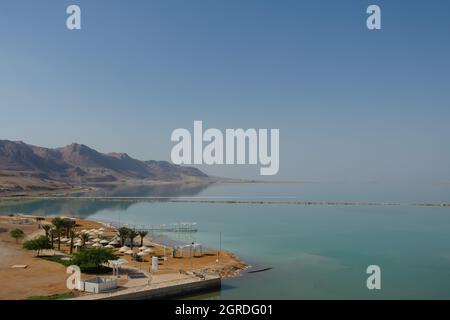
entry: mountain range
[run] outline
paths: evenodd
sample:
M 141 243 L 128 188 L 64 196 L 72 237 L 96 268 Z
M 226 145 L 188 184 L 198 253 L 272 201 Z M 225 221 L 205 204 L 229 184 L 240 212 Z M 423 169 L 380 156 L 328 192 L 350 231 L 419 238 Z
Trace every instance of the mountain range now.
M 165 182 L 208 181 L 209 177 L 199 169 L 175 165 L 165 161 L 142 161 L 135 159 L 124 153 L 101 153 L 85 145 L 76 143 L 60 148 L 45 148 L 27 144 L 19 141 L 0 140 L 0 191 L 26 191 L 30 189 L 53 189 L 68 186 L 101 184 L 105 183 L 114 184 L 134 182 L 144 183 Z

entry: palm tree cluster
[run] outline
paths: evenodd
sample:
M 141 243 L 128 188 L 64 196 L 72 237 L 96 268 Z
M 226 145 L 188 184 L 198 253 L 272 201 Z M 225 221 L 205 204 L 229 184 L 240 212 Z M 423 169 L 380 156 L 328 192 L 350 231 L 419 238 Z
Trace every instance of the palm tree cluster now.
M 76 229 L 77 225 L 75 220 L 67 218 L 56 217 L 51 220 L 51 224 L 47 223 L 43 223 L 41 227 L 45 232 L 45 236 L 49 241 L 51 249 L 56 247 L 60 252 L 62 243 L 68 246 L 71 254 L 73 254 L 74 248 L 82 248 L 89 247 L 98 248 L 102 247 L 109 248 L 120 246 L 130 245 L 131 251 L 135 245 L 136 246 L 135 240 L 139 235 L 140 239 L 140 247 L 144 246 L 144 238 L 148 235 L 148 231 L 142 230 L 138 230 L 125 227 L 119 228 L 117 231 L 117 236 L 107 239 L 103 234 L 104 228 L 77 231 Z
M 126 241 L 129 240 L 131 250 L 132 248 L 133 250 L 134 243 L 134 239 L 138 236 L 140 236 L 140 245 L 142 248 L 144 239 L 147 236 L 148 232 L 144 230 L 137 230 L 125 227 L 122 227 L 118 229 L 118 236 L 120 239 L 121 246 L 124 246 Z
M 56 217 L 52 219 L 51 224 L 41 224 L 40 227 L 45 231 L 45 235 L 49 240 L 53 249 L 55 244 L 55 238 L 57 241 L 57 249 L 61 251 L 61 245 L 62 237 L 69 238 L 70 240 L 70 255 L 73 251 L 73 245 L 74 240 L 78 235 L 75 230 L 76 225 L 76 221 L 72 219 L 66 218 Z M 43 219 L 39 219 L 39 221 L 43 221 Z
M 76 229 L 77 225 L 75 220 L 67 218 L 57 217 L 51 220 L 51 224 L 43 224 L 42 228 L 45 232 L 45 236 L 49 241 L 52 249 L 56 246 L 57 250 L 61 250 L 61 244 L 63 243 L 69 246 L 69 253 L 72 254 L 75 247 L 82 248 L 86 247 L 101 248 L 99 247 L 114 248 L 120 244 L 116 237 L 109 237 L 109 241 L 103 234 L 105 230 L 104 228 L 85 230 L 77 231 Z M 127 233 L 127 238 L 131 235 Z

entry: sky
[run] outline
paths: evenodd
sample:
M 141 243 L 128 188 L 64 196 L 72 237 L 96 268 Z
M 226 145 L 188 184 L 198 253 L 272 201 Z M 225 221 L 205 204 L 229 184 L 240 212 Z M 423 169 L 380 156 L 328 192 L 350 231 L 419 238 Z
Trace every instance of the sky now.
M 202 120 L 205 128 L 280 128 L 280 172 L 275 176 L 263 179 L 322 181 L 450 181 L 450 102 L 450 2 L 445 0 L 378 1 L 350 0 L 343 1 L 245 0 L 78 1 L 48 0 L 37 1 L 1 0 L 0 8 L 0 139 L 16 140 L 47 147 L 60 147 L 77 141 L 103 152 L 125 152 L 138 159 L 170 160 L 172 130 L 179 128 L 193 129 L 193 120 Z M 260 179 L 259 166 L 200 166 L 208 174 L 232 177 Z M 82 14 L 82 30 L 70 31 L 66 28 L 66 7 L 71 4 L 80 5 Z M 382 30 L 371 31 L 366 28 L 366 8 L 371 4 L 380 5 L 382 12 Z

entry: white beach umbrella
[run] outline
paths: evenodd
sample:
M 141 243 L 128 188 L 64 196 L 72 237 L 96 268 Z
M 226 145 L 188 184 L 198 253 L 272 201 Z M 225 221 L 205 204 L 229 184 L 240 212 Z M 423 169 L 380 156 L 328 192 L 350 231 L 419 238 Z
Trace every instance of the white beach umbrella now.
M 80 247 L 84 244 L 81 243 L 78 243 L 78 242 L 73 245 L 76 247 Z
M 146 253 L 150 254 L 155 252 L 154 251 L 154 250 L 150 248 L 145 249 L 143 252 Z
M 141 251 L 143 251 L 149 248 L 145 246 L 143 246 L 138 249 Z
M 143 251 L 141 252 L 139 252 L 138 255 L 141 256 L 146 256 L 150 254 Z
M 99 247 L 102 247 L 102 245 L 98 243 L 96 243 L 91 246 L 97 248 Z
M 120 243 L 118 241 L 114 240 L 108 243 L 111 245 L 117 245 Z
M 95 242 L 99 242 L 102 240 L 98 238 L 96 238 L 91 241 Z
M 101 240 L 100 243 L 103 244 L 108 244 L 109 243 L 108 240 Z
M 101 231 L 105 231 L 105 228 L 102 227 L 97 230 Z
M 119 251 L 119 252 L 124 253 L 130 250 L 130 247 L 124 246 L 120 248 Z
M 115 247 L 113 245 L 109 245 L 109 244 L 104 247 L 106 248 L 108 248 L 111 249 Z
M 131 250 L 126 251 L 125 254 L 130 255 L 134 254 L 134 251 L 130 249 Z

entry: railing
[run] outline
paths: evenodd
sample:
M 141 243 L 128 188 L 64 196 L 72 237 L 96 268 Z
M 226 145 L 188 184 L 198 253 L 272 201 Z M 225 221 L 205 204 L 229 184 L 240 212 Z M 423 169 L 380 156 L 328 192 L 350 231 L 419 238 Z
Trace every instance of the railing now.
M 171 279 L 148 284 L 130 287 L 123 289 L 118 289 L 110 292 L 106 292 L 99 294 L 102 296 L 96 295 L 92 297 L 107 297 L 118 296 L 122 294 L 132 293 L 136 293 L 142 291 L 163 288 L 167 287 L 171 284 L 178 285 L 204 281 L 213 279 L 220 276 L 214 274 L 210 274 L 204 273 L 204 278 L 200 278 L 198 275 L 192 274 L 188 274 L 189 277 L 186 277 L 178 279 Z M 209 275 L 211 278 L 207 279 Z
M 196 232 L 198 231 L 196 223 L 175 223 L 167 225 L 163 224 L 164 225 L 135 225 L 131 226 L 136 229 L 152 232 L 156 231 L 163 232 L 176 232 L 185 233 Z M 123 224 L 116 222 L 109 222 L 110 225 L 116 228 L 118 228 L 126 226 L 131 227 L 129 224 Z

